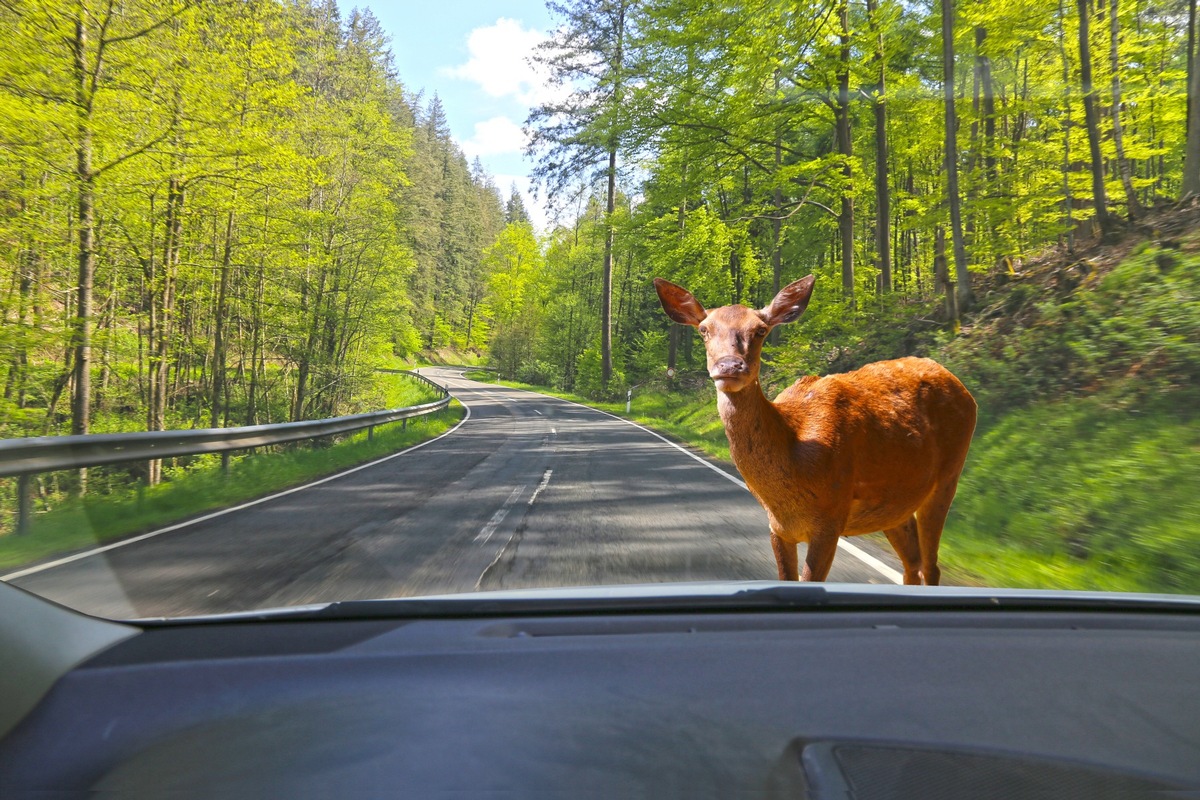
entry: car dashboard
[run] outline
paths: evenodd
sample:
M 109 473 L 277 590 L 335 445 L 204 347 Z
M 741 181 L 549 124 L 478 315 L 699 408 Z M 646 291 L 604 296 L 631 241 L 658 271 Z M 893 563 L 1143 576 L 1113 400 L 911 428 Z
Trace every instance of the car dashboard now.
M 1194 603 L 1122 603 L 938 592 L 788 594 L 798 590 L 768 585 L 674 590 L 665 598 L 637 588 L 564 602 L 565 592 L 492 595 L 418 602 L 399 601 L 198 619 L 114 624 L 83 617 L 0 584 L 0 602 L 36 603 L 49 620 L 3 643 L 26 673 L 46 663 L 41 689 L 13 688 L 12 668 L 0 680 L 11 724 L 0 742 L 0 797 L 289 797 L 470 796 L 884 798 L 951 797 L 1192 797 L 1200 788 L 1200 615 Z M 34 659 L 60 626 L 64 637 L 81 639 L 78 626 L 106 626 L 82 654 Z

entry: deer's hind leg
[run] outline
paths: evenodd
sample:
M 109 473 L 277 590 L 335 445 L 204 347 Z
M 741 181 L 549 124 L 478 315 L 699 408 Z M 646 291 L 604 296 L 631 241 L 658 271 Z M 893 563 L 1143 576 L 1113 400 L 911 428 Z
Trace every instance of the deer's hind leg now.
M 778 571 L 778 580 L 783 581 L 795 581 L 799 579 L 798 564 L 798 551 L 796 543 L 786 541 L 773 532 L 771 538 L 772 547 L 777 565 Z
M 908 520 L 900 525 L 884 531 L 885 535 L 902 562 L 904 573 L 904 585 L 921 585 L 921 553 L 917 523 L 915 517 L 910 516 Z
M 940 569 L 938 565 L 938 552 L 941 536 L 947 515 L 957 489 L 957 475 L 953 480 L 937 488 L 917 511 L 915 515 L 917 526 L 921 565 L 921 572 L 925 585 L 938 585 L 940 578 Z

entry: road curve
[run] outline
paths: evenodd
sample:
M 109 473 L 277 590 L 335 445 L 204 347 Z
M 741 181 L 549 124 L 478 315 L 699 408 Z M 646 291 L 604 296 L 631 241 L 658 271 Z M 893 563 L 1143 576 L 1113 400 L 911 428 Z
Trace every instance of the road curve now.
M 430 369 L 425 374 L 445 384 L 470 413 L 456 430 L 418 449 L 314 485 L 63 564 L 11 578 L 13 583 L 69 606 L 102 616 L 128 618 L 218 613 L 338 600 L 405 596 L 490 589 L 677 581 L 775 578 L 764 512 L 732 474 L 631 423 L 568 401 L 463 379 L 460 370 Z M 890 583 L 898 563 L 885 544 L 857 537 L 851 551 L 839 550 L 830 581 Z

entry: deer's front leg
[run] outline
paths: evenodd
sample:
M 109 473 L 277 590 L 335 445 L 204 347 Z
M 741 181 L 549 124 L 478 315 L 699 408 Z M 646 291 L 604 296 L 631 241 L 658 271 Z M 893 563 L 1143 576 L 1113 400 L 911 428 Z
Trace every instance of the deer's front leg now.
M 809 581 L 820 582 L 824 581 L 830 572 L 836 551 L 839 536 L 835 533 L 823 533 L 809 539 L 804 567 L 800 577 L 800 581 Z
M 797 544 L 793 542 L 788 542 L 772 531 L 771 542 L 778 569 L 779 581 L 798 581 L 798 563 Z

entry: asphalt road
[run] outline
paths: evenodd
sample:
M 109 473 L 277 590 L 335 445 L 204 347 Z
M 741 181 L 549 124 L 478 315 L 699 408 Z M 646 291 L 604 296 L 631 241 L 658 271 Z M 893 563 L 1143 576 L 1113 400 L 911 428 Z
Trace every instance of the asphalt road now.
M 338 600 L 406 596 L 491 589 L 678 581 L 776 578 L 764 511 L 731 474 L 626 421 L 556 398 L 464 380 L 458 370 L 428 370 L 424 373 L 445 384 L 470 412 L 464 423 L 444 437 L 380 463 L 246 507 L 65 563 L 11 578 L 12 583 L 91 614 L 122 618 L 220 613 Z M 831 581 L 887 583 L 893 580 L 870 560 L 899 565 L 881 536 L 855 538 L 850 548 L 838 550 Z

